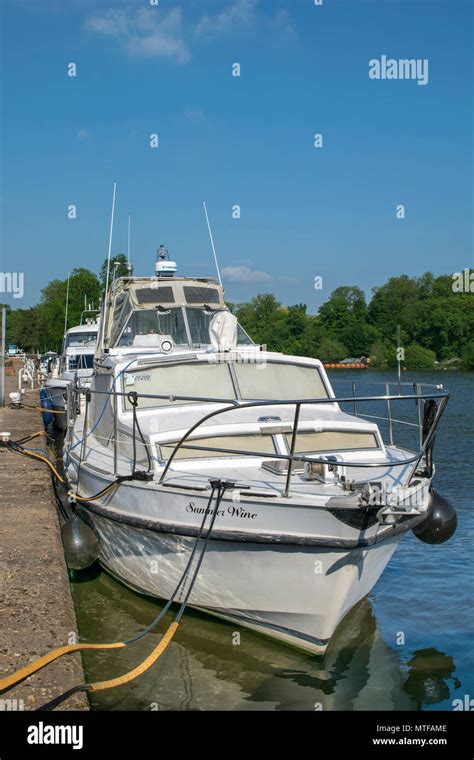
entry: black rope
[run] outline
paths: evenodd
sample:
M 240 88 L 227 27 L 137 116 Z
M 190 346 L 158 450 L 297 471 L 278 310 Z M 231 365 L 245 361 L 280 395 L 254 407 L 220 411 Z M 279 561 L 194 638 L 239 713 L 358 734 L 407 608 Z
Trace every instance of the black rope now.
M 176 622 L 179 623 L 184 612 L 189 599 L 196 580 L 206 552 L 209 540 L 217 515 L 221 501 L 226 489 L 234 487 L 235 484 L 228 481 L 216 480 L 218 481 L 211 481 L 211 483 L 213 490 L 217 489 L 217 496 L 213 513 L 210 525 L 206 535 L 203 548 L 190 584 L 186 594 L 176 618 Z
M 136 466 L 136 433 L 137 429 L 146 452 L 148 463 L 148 467 L 147 472 L 150 472 L 152 465 L 151 458 L 148 449 L 147 443 L 146 443 L 139 424 L 137 416 L 138 399 L 139 397 L 137 391 L 133 391 L 127 394 L 127 399 L 132 406 L 133 424 L 132 432 L 133 446 L 133 463 L 132 470 L 134 473 Z
M 190 557 L 174 591 L 170 598 L 167 602 L 165 606 L 151 623 L 142 631 L 129 639 L 125 640 L 124 643 L 128 644 L 140 639 L 149 632 L 163 619 L 177 595 L 187 576 L 189 571 L 205 526 L 210 507 L 214 498 L 215 491 L 215 487 L 213 487 L 207 503 L 197 536 L 192 549 Z
M 135 391 L 131 391 L 127 397 L 132 406 L 133 427 L 132 430 L 133 452 L 133 459 L 132 472 L 136 471 L 135 470 L 136 464 L 136 408 L 138 404 L 138 395 Z
M 424 443 L 429 433 L 436 418 L 438 407 L 436 403 L 432 398 L 424 402 L 423 418 L 422 423 L 422 443 Z M 426 473 L 427 477 L 431 477 L 433 470 L 433 453 L 436 437 L 437 436 L 433 435 L 427 448 L 425 453 Z
M 74 694 L 80 692 L 87 691 L 91 688 L 88 684 L 75 686 L 69 689 L 55 698 L 46 703 L 40 707 L 34 709 L 34 711 L 50 711 Z
M 192 549 L 190 557 L 174 591 L 164 607 L 151 623 L 139 633 L 121 643 L 127 645 L 139 640 L 156 627 L 166 614 L 187 577 L 194 558 L 198 545 L 203 533 L 212 502 L 217 490 L 217 495 L 210 525 L 207 531 L 204 543 L 188 589 L 175 618 L 175 622 L 179 623 L 184 612 L 202 564 L 221 501 L 226 490 L 235 487 L 235 482 L 216 480 L 211 482 L 212 490 L 206 506 L 199 530 Z M 83 684 L 71 688 L 36 710 L 36 711 L 51 710 L 77 692 L 90 690 L 91 684 Z

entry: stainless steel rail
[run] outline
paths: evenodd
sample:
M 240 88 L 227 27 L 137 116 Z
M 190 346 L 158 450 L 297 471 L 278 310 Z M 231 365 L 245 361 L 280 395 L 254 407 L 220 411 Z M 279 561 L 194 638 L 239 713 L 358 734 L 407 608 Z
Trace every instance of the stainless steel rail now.
M 190 427 L 176 444 L 166 464 L 158 482 L 162 485 L 178 452 L 182 448 L 262 458 L 262 452 L 193 445 L 186 442 L 195 431 L 208 420 L 231 411 L 253 408 L 283 406 L 295 406 L 292 428 L 290 450 L 288 454 L 272 454 L 272 459 L 288 460 L 288 471 L 285 486 L 284 496 L 289 497 L 294 463 L 307 461 L 328 464 L 328 458 L 295 453 L 300 414 L 302 406 L 350 403 L 356 411 L 356 403 L 386 401 L 388 409 L 388 418 L 382 418 L 389 422 L 390 442 L 393 446 L 393 422 L 420 428 L 420 449 L 407 459 L 388 462 L 355 462 L 342 460 L 336 463 L 340 466 L 358 468 L 374 468 L 413 465 L 407 480 L 408 486 L 433 439 L 434 434 L 449 398 L 449 392 L 441 387 L 424 384 L 401 383 L 401 387 L 408 387 L 414 389 L 415 393 L 397 394 L 389 394 L 390 383 L 383 383 L 386 391 L 385 395 L 355 396 L 357 383 L 353 383 L 353 395 L 345 397 L 331 397 L 311 399 L 262 400 L 244 402 L 234 399 L 226 399 L 210 397 L 186 396 L 163 394 L 138 394 L 138 398 L 162 400 L 173 402 L 181 401 L 227 405 L 206 414 Z M 118 398 L 127 398 L 129 393 L 121 391 L 99 391 L 75 386 L 74 395 L 84 393 L 103 395 L 112 398 L 114 434 L 114 472 L 117 472 L 117 428 Z M 418 424 L 392 418 L 391 402 L 414 400 L 418 407 Z M 422 428 L 421 401 L 439 400 L 434 420 L 423 441 L 422 437 Z M 359 381 L 357 384 L 375 385 L 377 381 Z M 353 415 L 360 418 L 375 416 L 360 414 Z M 71 413 L 76 407 L 76 403 L 70 403 Z M 434 388 L 426 393 L 421 388 Z

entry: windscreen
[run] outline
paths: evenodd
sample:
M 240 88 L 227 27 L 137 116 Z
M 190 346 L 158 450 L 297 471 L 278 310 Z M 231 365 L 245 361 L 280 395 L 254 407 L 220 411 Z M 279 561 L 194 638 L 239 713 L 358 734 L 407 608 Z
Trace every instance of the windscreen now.
M 154 394 L 178 396 L 209 397 L 225 400 L 235 399 L 235 393 L 228 365 L 224 364 L 192 363 L 194 364 L 179 363 L 180 364 L 142 369 L 125 374 L 124 392 L 135 391 L 139 394 Z M 139 398 L 139 408 L 148 408 L 168 405 L 172 403 L 176 404 L 191 403 L 179 400 L 172 402 L 167 399 L 157 399 Z M 131 408 L 130 402 L 126 399 L 126 408 Z
M 76 354 L 69 357 L 68 360 L 68 367 L 70 370 L 81 369 L 93 369 L 93 354 Z
M 188 345 L 186 330 L 181 307 L 162 311 L 154 308 L 133 311 L 117 345 L 121 347 L 142 347 L 159 348 L 162 335 L 170 335 L 178 346 Z
M 97 332 L 88 332 L 83 332 L 72 333 L 66 336 L 66 344 L 67 348 L 78 347 L 94 347 L 97 337 Z
M 320 398 L 327 398 L 328 394 L 317 367 L 283 363 L 270 362 L 265 364 L 259 363 L 240 364 L 235 362 L 235 370 L 242 399 L 246 400 L 299 399 L 304 400 Z
M 188 440 L 177 452 L 174 459 L 182 459 L 239 456 L 238 451 L 243 451 L 254 452 L 258 454 L 270 455 L 275 454 L 275 450 L 272 437 L 269 435 L 256 435 L 219 436 L 199 439 Z M 166 460 L 170 457 L 175 447 L 174 443 L 160 446 L 162 458 Z M 217 448 L 231 450 L 226 452 L 222 452 L 212 451 Z M 201 447 L 200 449 L 191 448 L 194 446 Z
M 295 449 L 296 453 L 312 453 L 334 451 L 342 451 L 366 449 L 375 449 L 379 447 L 376 435 L 371 432 L 358 432 L 346 430 L 348 431 L 333 431 L 311 432 L 297 433 Z M 287 435 L 288 445 L 291 446 L 291 435 Z

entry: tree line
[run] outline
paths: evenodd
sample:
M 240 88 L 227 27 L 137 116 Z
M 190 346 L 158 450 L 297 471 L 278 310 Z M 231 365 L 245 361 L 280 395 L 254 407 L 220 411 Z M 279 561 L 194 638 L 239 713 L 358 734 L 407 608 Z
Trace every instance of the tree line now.
M 460 366 L 466 369 L 474 369 L 474 298 L 468 288 L 453 288 L 453 276 L 447 275 L 435 276 L 428 272 L 418 278 L 403 275 L 391 278 L 384 284 L 373 289 L 369 303 L 364 293 L 358 286 L 343 286 L 334 290 L 315 315 L 308 314 L 305 304 L 283 306 L 272 293 L 259 294 L 248 302 L 229 305 L 243 327 L 257 343 L 265 344 L 269 350 L 319 358 L 326 362 L 338 362 L 345 358 L 366 357 L 374 367 L 391 367 L 397 363 L 397 326 L 400 325 L 400 336 L 405 368 L 433 369 L 439 361 L 445 366 Z M 9 310 L 7 320 L 7 342 L 14 343 L 27 352 L 59 351 L 63 339 L 67 280 L 55 279 L 42 290 L 40 302 L 32 308 Z M 67 327 L 79 324 L 84 305 L 99 305 L 104 289 L 107 265 L 105 261 L 98 275 L 85 268 L 74 269 L 69 278 L 69 301 Z M 126 274 L 126 257 L 118 254 L 113 261 L 119 276 Z

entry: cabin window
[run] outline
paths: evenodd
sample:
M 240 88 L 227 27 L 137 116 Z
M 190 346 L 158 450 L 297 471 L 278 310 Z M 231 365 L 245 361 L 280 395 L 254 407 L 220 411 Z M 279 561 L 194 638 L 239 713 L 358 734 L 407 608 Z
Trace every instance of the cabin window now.
M 220 299 L 219 290 L 216 288 L 192 286 L 183 286 L 183 290 L 186 303 L 195 304 L 213 304 L 220 303 Z
M 241 326 L 242 325 L 238 324 L 237 329 L 237 345 L 255 345 L 249 336 Z
M 93 348 L 95 344 L 97 337 L 97 332 L 75 332 L 67 335 L 66 340 L 66 348 L 79 347 L 89 347 Z
M 129 316 L 131 312 L 131 307 L 127 293 L 122 293 L 117 296 L 115 301 L 111 331 L 111 337 L 110 342 L 113 347 L 116 345 Z
M 344 431 L 332 431 L 310 432 L 297 433 L 296 439 L 295 452 L 299 454 L 305 454 L 334 451 L 345 451 L 365 449 L 377 449 L 379 446 L 376 434 L 372 432 L 359 432 L 346 430 Z M 292 436 L 289 433 L 286 437 L 290 448 Z
M 211 364 L 203 363 L 186 363 L 150 368 L 143 367 L 125 374 L 124 392 L 134 391 L 138 393 L 171 396 L 210 397 L 225 400 L 235 400 L 235 393 L 229 369 L 226 364 Z M 140 398 L 139 403 L 139 408 L 151 408 L 173 404 L 179 405 L 193 401 L 178 400 L 171 402 L 167 399 L 156 399 Z M 124 405 L 126 409 L 132 408 L 127 398 Z
M 163 287 L 149 287 L 137 288 L 135 292 L 137 300 L 139 304 L 171 304 L 175 302 L 173 288 L 169 286 Z
M 214 314 L 214 312 L 206 312 L 201 308 L 186 308 L 186 314 L 188 322 L 191 340 L 191 345 L 210 345 L 209 326 Z
M 256 452 L 257 456 L 261 454 L 265 456 L 275 454 L 275 450 L 273 440 L 271 435 L 264 435 L 257 434 L 251 435 L 220 436 L 188 440 L 183 445 L 176 454 L 175 459 L 216 458 L 246 456 L 235 453 L 239 451 L 249 451 Z M 175 444 L 160 445 L 162 460 L 168 460 L 175 448 Z M 226 453 L 222 452 L 212 451 L 217 448 L 230 449 L 231 451 Z M 203 447 L 200 449 L 194 449 L 193 446 Z
M 156 309 L 146 309 L 133 311 L 117 345 L 121 347 L 138 347 L 156 349 L 160 347 L 162 337 L 169 334 L 178 346 L 188 345 L 187 333 L 181 308 L 173 308 L 167 313 Z
M 293 364 L 271 362 L 263 363 L 236 363 L 234 365 L 242 400 L 269 400 L 276 399 L 280 400 L 295 399 L 307 400 L 319 398 L 327 398 L 328 394 L 319 372 L 315 367 Z
M 93 369 L 93 354 L 76 354 L 68 357 L 68 370 L 85 369 Z

